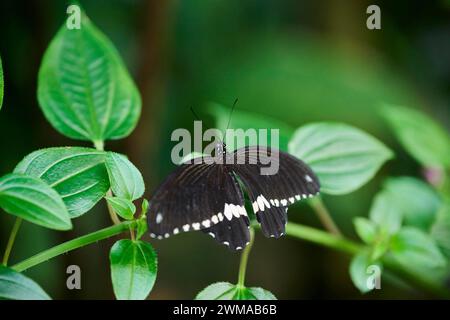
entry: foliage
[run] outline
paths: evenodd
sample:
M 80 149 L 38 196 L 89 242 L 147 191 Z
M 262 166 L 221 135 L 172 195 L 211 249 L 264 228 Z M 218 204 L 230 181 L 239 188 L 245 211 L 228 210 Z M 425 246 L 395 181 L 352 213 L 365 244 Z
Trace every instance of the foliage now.
M 55 246 L 12 267 L 6 266 L 17 231 L 13 228 L 0 272 L 0 299 L 49 299 L 48 295 L 34 282 L 19 272 L 66 252 L 124 232 L 129 232 L 130 239 L 117 240 L 110 250 L 110 266 L 113 289 L 117 299 L 146 299 L 152 290 L 157 278 L 157 254 L 150 244 L 141 239 L 147 230 L 146 214 L 150 204 L 143 196 L 145 192 L 144 180 L 138 168 L 124 155 L 104 150 L 104 141 L 127 137 L 136 126 L 140 114 L 141 100 L 139 93 L 122 60 L 110 41 L 83 15 L 81 29 L 69 30 L 63 25 L 51 42 L 43 58 L 38 79 L 38 102 L 47 119 L 56 130 L 69 138 L 91 141 L 95 148 L 63 147 L 42 149 L 31 153 L 18 164 L 13 172 L 0 178 L 0 206 L 5 212 L 31 223 L 57 230 L 72 229 L 72 220 L 88 212 L 102 199 L 106 199 L 114 225 Z M 380 190 L 375 194 L 368 214 L 356 217 L 353 222 L 361 243 L 354 243 L 343 236 L 305 228 L 287 228 L 296 231 L 289 235 L 345 251 L 353 255 L 349 268 L 350 279 L 361 292 L 366 293 L 373 289 L 368 283 L 373 267 L 413 276 L 419 286 L 441 293 L 443 280 L 449 275 L 448 262 L 450 255 L 450 201 L 448 191 L 448 180 L 450 141 L 447 132 L 433 120 L 419 111 L 400 107 L 384 106 L 381 113 L 406 151 L 425 168 L 439 168 L 443 182 L 437 185 L 432 185 L 416 177 L 385 177 Z M 280 129 L 280 149 L 290 153 L 309 164 L 320 180 L 324 195 L 339 196 L 354 192 L 370 182 L 388 160 L 396 161 L 393 152 L 376 138 L 354 126 L 336 122 L 314 122 L 294 128 L 278 120 L 259 114 L 236 110 L 230 123 L 230 128 Z M 211 284 L 199 293 L 195 299 L 264 300 L 276 299 L 272 293 L 259 287 L 246 287 L 240 273 L 238 285 L 225 282 Z M 226 129 L 229 118 L 228 108 L 212 103 L 208 112 L 214 116 L 218 128 Z M 322 203 L 312 207 L 322 217 L 331 220 Z M 0 60 L 0 108 L 3 98 L 3 77 Z M 244 253 L 246 262 L 250 248 Z

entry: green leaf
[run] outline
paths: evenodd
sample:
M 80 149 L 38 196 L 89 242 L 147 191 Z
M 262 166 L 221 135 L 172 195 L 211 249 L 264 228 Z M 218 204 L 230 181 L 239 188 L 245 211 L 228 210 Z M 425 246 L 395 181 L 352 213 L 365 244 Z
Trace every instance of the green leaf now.
M 0 265 L 0 299 L 17 300 L 49 300 L 51 299 L 39 285 L 29 278 L 24 275 L 2 265 Z
M 252 288 L 247 288 L 248 293 L 252 296 L 253 296 L 255 300 L 277 300 L 277 298 L 269 291 L 262 288 L 256 287 L 250 287 Z
M 383 188 L 387 191 L 397 207 L 401 210 L 405 223 L 406 224 L 420 228 L 425 231 L 429 230 L 435 218 L 438 211 L 441 206 L 442 202 L 438 194 L 427 184 L 413 177 L 400 177 L 388 179 Z
M 380 191 L 375 197 L 372 204 L 369 215 L 371 220 L 378 226 L 383 234 L 391 235 L 395 233 L 400 229 L 402 222 L 402 216 L 401 212 L 394 202 L 389 193 L 385 191 Z
M 4 85 L 2 64 L 1 57 L 0 59 L 0 108 L 1 110 L 3 100 L 4 90 Z
M 299 128 L 294 135 L 289 143 L 289 152 L 309 164 L 318 177 L 321 183 L 321 191 L 325 193 L 338 195 L 349 193 L 357 189 L 366 183 L 373 177 L 384 162 L 393 157 L 393 153 L 389 149 L 376 139 L 362 131 L 354 127 L 340 123 L 313 123 Z
M 396 136 L 404 147 L 410 154 L 413 157 L 424 166 L 429 167 L 450 167 L 450 139 L 448 133 L 436 122 L 428 116 L 420 111 L 402 107 L 387 105 L 382 110 L 382 114 L 393 130 Z
M 448 258 L 450 258 L 450 203 L 447 201 L 440 209 L 437 214 L 436 219 L 432 226 L 431 231 L 431 235 L 432 237 L 440 247 L 442 251 L 446 256 Z
M 124 239 L 116 242 L 111 249 L 110 254 L 111 274 L 114 292 L 117 299 L 122 300 L 144 300 L 148 296 L 156 280 L 157 268 L 157 258 L 156 253 L 150 244 L 142 241 L 133 241 L 128 239 Z
M 92 24 L 83 13 L 80 29 L 69 30 L 64 23 L 45 53 L 39 72 L 38 83 L 38 98 L 40 106 L 49 122 L 61 133 L 73 139 L 90 140 L 97 143 L 108 139 L 117 139 L 125 137 L 133 130 L 139 118 L 141 107 L 141 100 L 137 89 L 112 43 Z
M 135 200 L 141 197 L 145 190 L 144 182 L 141 174 L 137 168 L 123 155 L 111 152 L 107 152 L 106 165 L 111 185 L 112 190 L 115 196 L 126 198 L 130 200 Z
M 356 217 L 353 221 L 355 228 L 356 231 L 358 235 L 364 242 L 368 244 L 372 243 L 375 239 L 377 231 L 376 225 L 371 221 L 365 218 L 361 217 Z
M 236 290 L 236 286 L 230 283 L 226 282 L 218 282 L 208 286 L 198 293 L 195 300 L 232 300 Z
M 270 145 L 271 137 L 270 129 L 279 129 L 279 150 L 287 151 L 288 142 L 294 132 L 293 128 L 278 120 L 259 114 L 243 111 L 238 109 L 233 112 L 230 122 L 229 128 L 234 129 L 243 129 L 244 131 L 248 129 L 267 129 L 267 141 L 258 140 L 258 145 Z M 216 121 L 216 125 L 218 129 L 223 130 L 227 128 L 228 121 L 230 117 L 230 109 L 215 103 L 211 103 L 208 109 L 209 113 L 215 117 Z M 248 140 L 244 143 L 237 141 L 234 142 L 230 141 L 225 141 L 229 151 L 248 145 Z
M 148 229 L 148 225 L 146 220 L 145 217 L 143 217 L 138 220 L 137 221 L 137 232 L 136 239 L 138 240 L 146 233 Z
M 379 270 L 381 276 L 381 265 L 377 262 L 375 262 L 370 258 L 368 253 L 364 252 L 354 256 L 351 262 L 349 270 L 351 279 L 354 284 L 362 293 L 366 293 L 374 289 L 374 285 L 373 281 L 375 278 L 375 272 Z
M 116 213 L 123 218 L 127 220 L 131 220 L 136 212 L 136 208 L 132 201 L 129 200 L 125 198 L 115 197 L 106 197 L 106 199 Z
M 391 251 L 395 259 L 405 266 L 417 268 L 442 268 L 446 266 L 446 261 L 432 237 L 419 229 L 412 227 L 404 227 L 391 239 Z
M 109 188 L 109 180 L 105 165 L 105 153 L 91 148 L 67 147 L 61 148 L 49 148 L 36 151 L 25 157 L 17 166 L 14 172 L 20 173 L 39 178 L 46 182 L 60 194 L 69 211 L 71 218 L 77 217 L 87 212 L 99 201 L 103 198 Z
M 67 230 L 72 228 L 72 226 L 67 209 L 59 194 L 40 179 L 20 174 L 9 174 L 0 178 L 0 207 L 10 214 L 14 215 L 36 224 L 49 228 L 59 230 Z
M 270 292 L 264 289 L 255 287 L 250 288 L 240 287 L 227 282 L 219 282 L 210 285 L 197 294 L 195 300 L 276 300 L 276 297 Z
M 149 203 L 147 199 L 143 199 L 141 206 L 141 208 L 142 212 L 141 210 L 143 216 L 146 215 L 147 212 L 149 208 Z

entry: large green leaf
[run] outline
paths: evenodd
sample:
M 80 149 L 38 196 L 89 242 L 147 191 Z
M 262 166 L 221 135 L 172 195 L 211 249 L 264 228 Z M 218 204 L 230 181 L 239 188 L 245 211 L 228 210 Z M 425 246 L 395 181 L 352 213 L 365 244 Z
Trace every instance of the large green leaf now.
M 442 203 L 442 202 L 438 194 L 427 184 L 422 181 L 412 177 L 389 178 L 383 187 L 388 193 L 395 205 L 402 213 L 405 223 L 422 229 L 423 230 L 428 231 L 430 228 Z
M 383 115 L 406 150 L 418 161 L 423 165 L 429 167 L 450 167 L 450 138 L 447 132 L 436 122 L 424 113 L 412 109 L 395 106 L 385 106 L 382 110 Z
M 0 299 L 17 300 L 47 300 L 51 299 L 37 283 L 22 274 L 4 266 L 0 265 Z
M 59 194 L 42 180 L 32 177 L 20 174 L 9 174 L 0 178 L 0 207 L 10 214 L 14 215 L 36 224 L 53 229 L 60 230 L 69 230 L 72 226 L 69 214 L 66 207 Z
M 49 148 L 36 151 L 25 157 L 16 167 L 15 172 L 21 173 L 40 178 L 46 182 L 60 194 L 66 205 L 72 218 L 79 216 L 88 211 L 104 196 L 109 188 L 109 180 L 105 165 L 105 153 L 94 149 L 75 147 L 63 147 L 61 148 Z
M 230 109 L 218 104 L 211 103 L 208 111 L 216 118 L 216 125 L 219 130 L 226 130 L 229 119 L 230 121 L 229 128 L 234 129 L 243 129 L 244 131 L 248 129 L 267 129 L 267 140 L 265 141 L 258 139 L 258 145 L 270 145 L 271 141 L 271 133 L 270 129 L 279 129 L 279 150 L 287 151 L 288 142 L 294 132 L 293 128 L 281 121 L 259 114 L 238 110 L 234 110 L 230 120 Z M 225 141 L 230 150 L 231 151 L 249 144 L 246 140 L 244 144 L 242 141 L 234 141 L 234 145 L 232 141 Z
M 289 143 L 289 152 L 309 164 L 313 170 L 319 177 L 322 192 L 336 195 L 349 193 L 359 188 L 372 178 L 385 161 L 393 157 L 393 153 L 389 149 L 376 139 L 364 132 L 354 127 L 340 123 L 313 123 L 299 128 L 294 135 Z
M 71 138 L 99 142 L 109 139 L 117 139 L 127 136 L 134 128 L 140 115 L 141 103 L 140 97 L 136 87 L 128 73 L 116 50 L 108 39 L 83 15 L 80 29 L 69 30 L 64 24 L 47 49 L 40 68 L 38 82 L 38 97 L 39 103 L 46 117 L 59 132 Z
M 0 108 L 1 110 L 3 100 L 4 88 L 3 71 L 2 66 L 2 62 L 0 57 Z
M 115 196 L 131 200 L 135 200 L 141 197 L 145 190 L 145 185 L 141 174 L 137 168 L 128 160 L 126 156 L 111 152 L 107 152 L 106 165 L 111 185 L 111 188 Z
M 249 288 L 243 287 L 239 287 L 230 283 L 226 282 L 219 282 L 210 285 L 197 294 L 195 300 L 276 300 L 276 297 L 270 292 L 264 289 L 256 287 Z
M 150 244 L 139 240 L 135 241 L 127 239 L 123 239 L 116 242 L 111 249 L 110 253 L 111 275 L 114 292 L 117 299 L 124 300 L 141 300 L 146 299 L 152 288 L 156 279 L 157 269 L 157 258 L 156 253 Z

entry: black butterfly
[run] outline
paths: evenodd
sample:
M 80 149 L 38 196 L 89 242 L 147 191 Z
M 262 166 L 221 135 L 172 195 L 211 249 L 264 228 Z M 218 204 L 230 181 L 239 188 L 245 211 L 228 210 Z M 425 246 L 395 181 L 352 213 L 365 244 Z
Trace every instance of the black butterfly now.
M 161 239 L 183 232 L 201 230 L 233 250 L 243 249 L 250 241 L 249 220 L 244 204 L 244 197 L 238 180 L 242 183 L 252 203 L 253 210 L 265 236 L 278 238 L 284 234 L 287 221 L 287 207 L 296 201 L 315 196 L 319 191 L 319 181 L 311 169 L 300 160 L 286 153 L 271 148 L 258 146 L 241 148 L 231 153 L 225 152 L 225 144 L 221 143 L 216 146 L 216 157 L 221 157 L 223 164 L 216 163 L 217 158 L 203 156 L 187 162 L 181 165 L 173 172 L 168 177 L 157 190 L 150 204 L 148 216 L 148 224 L 151 237 Z M 278 159 L 279 171 L 274 175 L 262 175 L 260 170 L 267 162 L 269 155 L 273 159 Z M 245 160 L 245 164 L 236 164 L 236 158 L 242 156 Z

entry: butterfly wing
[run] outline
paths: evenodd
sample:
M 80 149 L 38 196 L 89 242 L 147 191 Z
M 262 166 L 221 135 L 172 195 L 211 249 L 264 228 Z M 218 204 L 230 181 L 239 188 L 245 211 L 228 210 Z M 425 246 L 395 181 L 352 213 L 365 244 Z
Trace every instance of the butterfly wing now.
M 236 164 L 232 165 L 232 169 L 245 186 L 258 221 L 261 225 L 262 232 L 265 236 L 278 238 L 284 234 L 287 221 L 287 206 L 297 201 L 311 197 L 315 195 L 319 192 L 320 186 L 318 179 L 311 169 L 304 163 L 300 160 L 284 152 L 266 147 L 258 146 L 252 146 L 239 149 L 227 155 L 233 159 L 226 163 L 236 163 L 237 159 L 244 159 L 244 164 Z M 269 161 L 272 161 L 271 165 L 279 169 L 273 174 L 266 175 L 261 173 L 261 168 L 268 165 Z
M 170 175 L 157 190 L 150 204 L 147 220 L 151 237 L 162 239 L 178 233 L 193 230 L 202 230 L 212 236 L 218 241 L 225 244 L 235 251 L 244 247 L 249 240 L 249 220 L 244 205 L 243 194 L 232 172 L 226 165 L 201 162 L 197 160 L 193 163 L 182 164 Z

